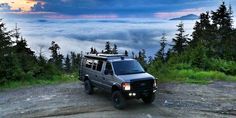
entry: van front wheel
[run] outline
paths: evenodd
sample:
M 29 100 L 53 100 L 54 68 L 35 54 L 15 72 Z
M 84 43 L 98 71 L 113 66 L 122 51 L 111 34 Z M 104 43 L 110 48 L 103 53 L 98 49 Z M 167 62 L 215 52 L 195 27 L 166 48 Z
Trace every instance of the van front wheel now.
M 90 81 L 89 80 L 85 80 L 84 85 L 85 92 L 90 95 L 91 94 L 93 94 L 93 88 Z
M 126 105 L 126 100 L 120 91 L 114 91 L 112 94 L 112 101 L 115 108 L 120 109 L 124 109 Z

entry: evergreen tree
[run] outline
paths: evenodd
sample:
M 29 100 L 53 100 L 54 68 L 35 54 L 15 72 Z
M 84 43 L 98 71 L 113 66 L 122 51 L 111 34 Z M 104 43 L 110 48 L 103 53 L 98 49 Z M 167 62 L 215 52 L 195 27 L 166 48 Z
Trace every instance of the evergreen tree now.
M 232 45 L 233 43 L 233 39 L 231 39 L 231 36 L 233 31 L 232 22 L 233 24 L 232 15 L 232 9 L 231 7 L 228 9 L 225 4 L 224 1 L 216 11 L 212 11 L 212 20 L 215 31 L 215 33 L 214 46 L 212 50 L 214 55 L 221 58 L 227 59 L 231 59 L 232 57 L 231 49 L 235 47 L 236 46 Z
M 78 72 L 81 62 L 81 55 L 78 53 L 77 53 L 75 61 L 76 63 L 76 71 L 74 72 Z
M 103 53 L 107 54 L 111 54 L 112 53 L 111 49 L 110 42 L 106 42 L 105 48 L 105 52 Z
M 146 69 L 147 65 L 147 63 L 145 59 L 148 58 L 146 56 L 146 52 L 143 48 L 140 52 L 139 50 L 138 56 L 134 58 L 137 59 L 142 66 Z
M 172 49 L 174 52 L 175 53 L 179 54 L 183 52 L 186 48 L 188 44 L 188 39 L 189 41 L 188 35 L 185 35 L 184 32 L 185 32 L 184 29 L 184 24 L 181 22 L 178 26 L 177 24 L 178 30 L 177 29 L 178 33 L 177 33 L 175 38 L 173 38 L 173 43 L 175 43 L 171 46 L 173 46 Z
M 81 55 L 79 54 L 74 53 L 76 52 L 71 52 L 71 67 L 73 72 L 78 72 L 81 61 Z
M 11 32 L 6 30 L 5 24 L 3 23 L 1 19 L 0 20 L 0 84 L 5 82 L 11 79 L 14 79 L 14 77 L 13 75 L 17 72 L 19 71 L 15 71 L 20 69 L 17 67 L 15 59 L 13 55 L 12 54 L 12 45 L 11 36 Z
M 114 46 L 112 50 L 112 54 L 118 54 L 117 45 L 115 43 Z
M 90 51 L 90 54 L 97 54 L 98 53 L 96 49 L 92 47 Z
M 149 56 L 148 58 L 148 62 L 149 64 L 153 62 L 153 60 L 152 56 Z
M 16 40 L 16 45 L 13 47 L 15 51 L 17 59 L 18 59 L 20 65 L 23 70 L 23 71 L 27 73 L 29 71 L 33 72 L 34 71 L 34 67 L 36 67 L 36 65 L 37 61 L 33 51 L 29 48 L 28 47 L 26 40 L 21 37 L 21 39 L 20 40 Z
M 125 56 L 128 56 L 128 52 L 129 51 L 125 50 Z
M 155 60 L 160 60 L 163 64 L 165 61 L 165 49 L 167 44 L 166 43 L 167 39 L 166 41 L 166 34 L 164 33 L 163 32 L 162 37 L 160 41 L 160 50 L 156 53 L 155 58 Z
M 52 55 L 51 56 L 50 60 L 49 61 L 57 66 L 57 68 L 61 70 L 63 68 L 63 64 L 62 61 L 63 63 L 63 58 L 64 58 L 62 54 L 59 53 L 60 48 L 58 44 L 56 44 L 54 40 L 53 42 L 52 40 L 51 47 L 49 47 L 49 51 L 50 50 Z
M 71 67 L 72 71 L 76 71 L 77 67 L 76 60 L 76 56 L 75 52 L 71 52 L 70 56 L 71 54 Z
M 90 54 L 93 54 L 94 52 L 94 50 L 92 46 L 90 49 Z
M 65 61 L 65 70 L 66 72 L 70 72 L 71 70 L 71 61 L 69 55 L 67 54 Z
M 194 30 L 192 34 L 193 39 L 191 40 L 190 45 L 192 47 L 196 47 L 198 43 L 199 44 L 206 46 L 206 47 L 209 46 L 211 39 L 210 41 L 212 34 L 212 25 L 210 24 L 211 20 L 210 22 L 210 17 L 209 12 L 205 12 L 207 13 L 202 13 L 200 16 L 200 21 L 197 21 L 195 24 L 194 28 L 193 28 Z
M 132 52 L 132 58 L 135 59 L 135 54 L 136 53 Z
M 232 30 L 232 22 L 233 24 L 232 17 L 232 10 L 231 6 L 228 10 L 225 4 L 225 3 L 224 1 L 216 11 L 212 11 L 212 16 L 213 24 L 215 27 L 216 28 L 220 30 L 224 30 L 225 32 L 231 30 Z
M 11 33 L 10 31 L 6 31 L 5 25 L 2 21 L 2 19 L 0 19 L 0 57 L 6 56 L 10 54 L 11 50 L 12 43 L 11 38 Z
M 171 49 L 167 49 L 169 50 L 167 51 L 165 60 L 168 61 L 170 59 L 171 53 Z

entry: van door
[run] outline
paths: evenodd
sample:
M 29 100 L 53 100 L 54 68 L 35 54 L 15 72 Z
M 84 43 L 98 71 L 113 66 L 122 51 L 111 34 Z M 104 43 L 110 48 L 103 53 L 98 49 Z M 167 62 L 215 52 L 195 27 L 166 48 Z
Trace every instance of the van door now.
M 102 80 L 105 85 L 106 90 L 110 91 L 114 80 L 113 73 L 113 71 L 112 66 L 110 62 L 107 62 L 103 73 L 102 72 L 103 75 Z
M 92 66 L 94 80 L 95 80 L 97 85 L 95 86 L 102 88 L 104 88 L 102 81 L 102 72 L 101 72 L 103 65 L 103 61 L 99 60 L 94 60 L 93 67 Z

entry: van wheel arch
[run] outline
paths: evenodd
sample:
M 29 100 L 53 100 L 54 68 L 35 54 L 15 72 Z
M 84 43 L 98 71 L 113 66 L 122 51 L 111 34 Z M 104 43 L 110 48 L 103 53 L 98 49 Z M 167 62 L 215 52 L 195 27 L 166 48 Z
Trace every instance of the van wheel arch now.
M 84 80 L 83 81 L 89 80 L 89 77 L 88 76 L 84 76 Z
M 112 93 L 115 91 L 117 91 L 121 90 L 120 86 L 119 86 L 115 84 L 115 85 L 112 86 L 111 94 Z

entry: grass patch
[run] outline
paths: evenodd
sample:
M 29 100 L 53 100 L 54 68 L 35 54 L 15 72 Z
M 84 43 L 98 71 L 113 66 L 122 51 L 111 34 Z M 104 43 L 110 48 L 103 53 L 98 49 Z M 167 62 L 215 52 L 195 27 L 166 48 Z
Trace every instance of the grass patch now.
M 233 76 L 227 75 L 221 72 L 215 71 L 205 71 L 189 69 L 183 69 L 181 70 L 168 70 L 168 72 L 164 72 L 157 74 L 153 74 L 156 75 L 157 75 L 161 83 L 162 82 L 169 82 L 182 83 L 186 83 L 203 84 L 208 84 L 214 81 L 231 81 L 236 82 L 236 76 Z
M 10 89 L 14 89 L 19 88 L 28 87 L 38 85 L 45 85 L 56 84 L 65 83 L 74 82 L 78 81 L 78 75 L 76 74 L 64 74 L 62 75 L 57 75 L 50 77 L 52 78 L 47 79 L 43 77 L 35 79 L 31 78 L 33 79 L 27 79 L 19 81 L 9 81 L 5 83 L 0 85 L 0 90 Z

